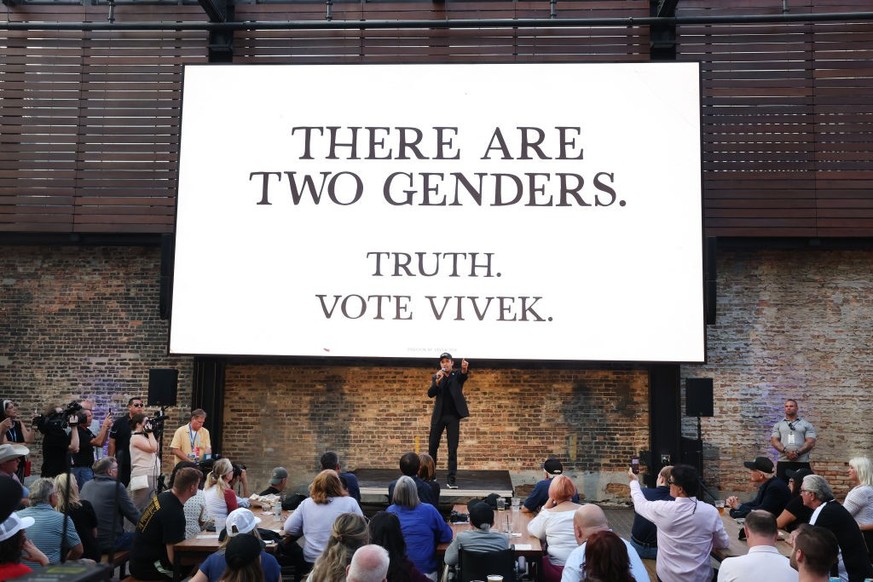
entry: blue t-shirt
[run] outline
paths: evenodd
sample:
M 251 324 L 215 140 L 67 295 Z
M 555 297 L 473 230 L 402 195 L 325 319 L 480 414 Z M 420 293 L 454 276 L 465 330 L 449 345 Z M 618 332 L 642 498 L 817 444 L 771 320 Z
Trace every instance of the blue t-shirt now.
M 210 582 L 217 582 L 224 573 L 227 567 L 224 551 L 220 551 L 212 554 L 202 563 L 199 569 L 208 578 Z M 261 563 L 264 573 L 264 580 L 267 582 L 278 582 L 281 578 L 281 569 L 275 557 L 265 551 L 261 551 Z

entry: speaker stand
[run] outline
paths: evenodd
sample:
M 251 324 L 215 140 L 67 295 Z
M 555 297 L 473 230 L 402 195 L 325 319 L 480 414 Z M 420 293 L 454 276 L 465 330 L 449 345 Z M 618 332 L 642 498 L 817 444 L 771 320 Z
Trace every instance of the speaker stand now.
M 698 484 L 702 494 L 707 495 L 713 502 L 717 501 L 715 497 L 706 486 L 703 476 L 704 472 L 704 460 L 702 434 L 701 416 L 697 416 L 697 437 L 698 465 L 700 468 L 700 473 L 698 476 Z M 705 501 L 703 495 L 699 495 L 698 498 Z

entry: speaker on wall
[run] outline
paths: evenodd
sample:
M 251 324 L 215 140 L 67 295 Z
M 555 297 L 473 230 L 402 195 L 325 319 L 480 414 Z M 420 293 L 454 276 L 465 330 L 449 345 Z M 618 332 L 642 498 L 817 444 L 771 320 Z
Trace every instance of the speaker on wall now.
M 149 369 L 148 402 L 149 406 L 175 406 L 177 403 L 177 392 L 178 370 L 174 369 Z
M 686 416 L 693 417 L 710 417 L 714 416 L 713 396 L 713 378 L 688 378 L 686 381 Z

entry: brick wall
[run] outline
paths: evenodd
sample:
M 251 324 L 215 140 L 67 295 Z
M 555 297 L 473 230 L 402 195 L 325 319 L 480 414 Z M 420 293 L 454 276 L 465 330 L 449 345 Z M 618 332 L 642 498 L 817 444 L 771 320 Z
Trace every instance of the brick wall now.
M 69 403 L 73 398 L 90 398 L 96 401 L 95 417 L 101 421 L 109 407 L 116 416 L 127 413 L 128 397 L 147 395 L 149 367 L 175 367 L 180 370 L 179 401 L 186 409 L 190 399 L 190 358 L 170 358 L 166 356 L 167 323 L 159 319 L 160 248 L 71 246 L 65 247 L 5 246 L 0 249 L 0 394 L 19 403 L 23 416 L 29 418 L 36 409 L 44 410 L 48 405 Z M 38 471 L 41 464 L 40 440 L 31 448 L 34 471 Z M 175 420 L 179 418 L 179 410 L 170 408 L 169 413 Z
M 719 252 L 718 322 L 708 328 L 708 364 L 682 367 L 683 377 L 714 377 L 716 417 L 702 420 L 708 483 L 725 491 L 750 491 L 742 461 L 773 452 L 767 444 L 770 427 L 780 416 L 784 397 L 798 398 L 802 414 L 819 428 L 819 444 L 813 453 L 814 467 L 829 478 L 840 496 L 846 490 L 845 463 L 852 455 L 873 454 L 873 425 L 867 421 L 873 383 L 873 276 L 873 251 L 808 251 Z M 17 400 L 28 417 L 35 408 L 81 396 L 96 399 L 98 420 L 107 406 L 122 413 L 129 395 L 146 395 L 149 367 L 178 367 L 180 408 L 170 409 L 169 430 L 180 424 L 190 400 L 191 359 L 166 357 L 167 323 L 158 319 L 159 248 L 5 246 L 0 249 L 0 396 Z M 395 467 L 400 453 L 418 446 L 425 451 L 431 402 L 424 395 L 430 369 L 370 367 L 231 364 L 227 371 L 225 453 L 251 466 L 253 487 L 261 487 L 271 466 L 284 462 L 301 482 L 314 472 L 319 452 L 336 449 L 350 467 Z M 545 369 L 479 369 L 473 361 L 474 374 L 467 388 L 473 418 L 463 424 L 460 467 L 508 468 L 525 483 L 535 479 L 540 461 L 551 453 L 563 456 L 589 499 L 622 491 L 622 471 L 629 457 L 648 446 L 647 375 L 638 370 Z M 688 418 L 683 431 L 691 436 L 697 423 Z M 37 443 L 34 468 L 41 464 Z
M 800 414 L 812 422 L 818 431 L 818 442 L 812 454 L 814 470 L 827 476 L 840 499 L 848 488 L 846 472 L 848 458 L 859 455 L 873 456 L 873 423 L 868 419 L 873 401 L 873 251 L 802 251 L 719 252 L 718 262 L 718 322 L 708 328 L 708 363 L 703 366 L 684 366 L 683 377 L 713 377 L 715 417 L 702 419 L 707 481 L 725 490 L 750 491 L 747 472 L 741 462 L 763 454 L 775 459 L 775 451 L 768 445 L 772 426 L 782 417 L 782 404 L 787 397 L 799 400 Z M 696 431 L 696 421 L 687 421 L 683 431 L 690 436 Z
M 418 448 L 426 453 L 432 401 L 426 394 L 433 368 L 268 366 L 264 365 L 234 365 L 228 367 L 225 421 L 237 428 L 225 433 L 225 454 L 233 460 L 241 459 L 249 468 L 256 489 L 262 486 L 273 465 L 287 466 L 293 483 L 307 483 L 315 472 L 320 454 L 328 449 L 339 453 L 345 468 L 396 468 L 402 452 Z M 589 499 L 609 497 L 603 484 L 590 476 L 621 469 L 648 443 L 647 374 L 641 371 L 477 369 L 475 361 L 471 363 L 472 375 L 464 387 L 472 417 L 462 422 L 459 469 L 508 469 L 531 480 L 539 475 L 542 461 L 552 454 L 561 457 Z M 440 452 L 440 468 L 445 468 L 445 437 Z

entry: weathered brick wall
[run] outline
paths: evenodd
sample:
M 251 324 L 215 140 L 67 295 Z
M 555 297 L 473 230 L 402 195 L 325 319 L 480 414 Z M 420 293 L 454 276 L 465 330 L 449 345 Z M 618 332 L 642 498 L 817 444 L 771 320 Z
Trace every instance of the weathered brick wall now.
M 326 449 L 338 452 L 346 468 L 396 468 L 400 455 L 409 450 L 426 451 L 432 402 L 426 394 L 433 368 L 391 367 L 332 367 L 232 365 L 227 370 L 225 454 L 233 460 L 242 459 L 248 466 L 254 489 L 262 487 L 273 465 L 287 466 L 293 483 L 307 483 L 317 469 L 318 458 Z M 461 469 L 510 469 L 517 483 L 537 478 L 542 461 L 552 454 L 564 459 L 571 474 L 589 498 L 610 497 L 599 475 L 605 472 L 621 471 L 648 442 L 648 375 L 643 371 L 478 369 L 474 360 L 471 364 L 472 375 L 464 387 L 472 417 L 462 422 L 458 464 Z M 445 436 L 439 454 L 441 468 L 445 468 Z
M 774 452 L 767 444 L 771 425 L 780 417 L 783 398 L 794 396 L 820 433 L 813 466 L 829 478 L 840 495 L 846 490 L 845 463 L 852 455 L 873 454 L 873 426 L 866 418 L 871 405 L 873 325 L 873 251 L 808 251 L 719 252 L 718 323 L 708 328 L 708 364 L 683 367 L 683 377 L 714 377 L 716 417 L 702 420 L 708 482 L 725 491 L 750 491 L 742 461 Z M 169 433 L 181 422 L 190 400 L 191 359 L 166 357 L 167 324 L 158 317 L 159 252 L 158 248 L 5 246 L 0 255 L 0 394 L 17 400 L 28 417 L 35 408 L 81 396 L 96 399 L 99 419 L 108 406 L 121 414 L 130 395 L 146 395 L 149 367 L 177 367 L 180 371 L 179 409 L 170 409 Z M 273 464 L 285 463 L 302 483 L 315 471 L 317 456 L 325 449 L 336 449 L 350 467 L 394 467 L 400 453 L 418 446 L 425 451 L 431 402 L 424 395 L 430 369 L 416 368 L 231 364 L 227 370 L 226 454 L 251 466 L 253 487 L 260 487 Z M 467 388 L 473 417 L 463 425 L 460 467 L 506 468 L 532 481 L 542 459 L 552 453 L 567 458 L 578 485 L 596 497 L 621 490 L 621 473 L 629 457 L 648 446 L 647 374 L 636 370 L 478 369 L 473 361 L 474 374 Z M 683 431 L 692 436 L 696 423 L 689 418 Z M 33 467 L 38 470 L 41 461 L 36 444 Z
M 812 456 L 814 470 L 827 476 L 840 499 L 848 488 L 846 463 L 853 455 L 873 455 L 873 424 L 868 420 L 873 401 L 873 251 L 801 251 L 719 252 L 718 264 L 718 321 L 708 328 L 708 363 L 703 366 L 683 366 L 683 377 L 713 377 L 715 417 L 702 420 L 707 482 L 728 491 L 751 491 L 747 472 L 741 462 L 763 454 L 775 459 L 775 451 L 769 444 L 771 426 L 781 418 L 785 398 L 797 398 L 802 416 L 813 422 L 818 432 L 818 441 Z M 683 431 L 690 436 L 696 433 L 696 420 L 688 419 Z
M 100 421 L 110 407 L 116 416 L 127 413 L 127 401 L 130 396 L 147 396 L 149 367 L 174 367 L 180 370 L 178 402 L 186 409 L 190 399 L 191 359 L 166 357 L 167 323 L 159 319 L 160 248 L 67 246 L 63 247 L 7 246 L 0 248 L 0 396 L 18 401 L 24 417 L 30 418 L 35 409 L 44 410 L 48 405 L 69 403 L 74 398 L 90 398 L 96 401 L 95 417 Z M 34 471 L 41 466 L 40 439 L 31 448 Z M 168 412 L 175 420 L 179 419 L 180 411 L 172 407 Z

